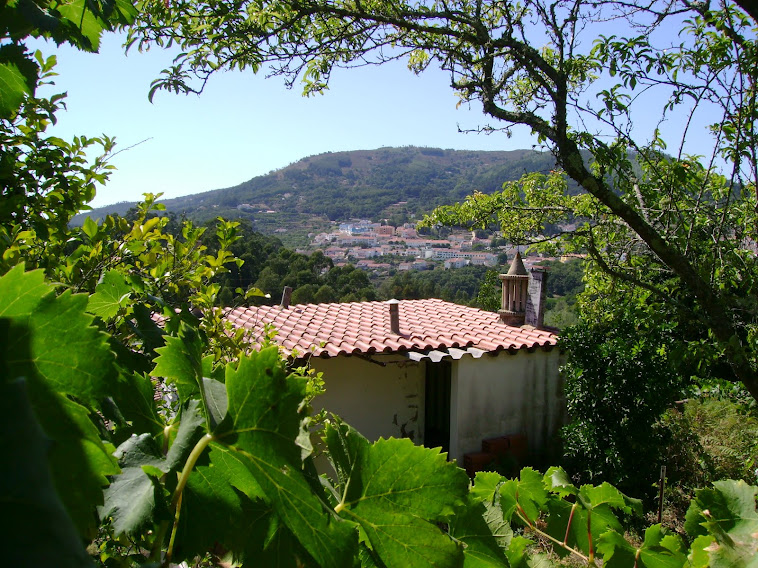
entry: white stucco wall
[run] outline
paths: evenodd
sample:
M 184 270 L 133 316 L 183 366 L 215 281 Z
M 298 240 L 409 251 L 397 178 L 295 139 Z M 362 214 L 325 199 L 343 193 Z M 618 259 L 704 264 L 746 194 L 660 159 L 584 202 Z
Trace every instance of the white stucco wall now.
M 559 374 L 560 354 L 556 348 L 550 351 L 538 349 L 531 353 L 524 349 L 512 355 L 504 351 L 496 356 L 485 355 L 478 359 L 468 356 L 452 362 L 451 393 L 450 446 L 449 457 L 462 465 L 464 453 L 481 451 L 482 439 L 516 433 L 526 433 L 530 451 L 540 452 L 553 442 L 555 434 L 566 419 L 565 399 Z M 425 362 L 417 363 L 403 357 L 374 355 L 374 359 L 387 364 L 380 366 L 355 356 L 326 359 L 312 358 L 311 365 L 323 374 L 327 393 L 314 399 L 313 405 L 316 410 L 323 408 L 338 415 L 373 442 L 380 437 L 406 437 L 421 445 L 424 441 Z
M 451 434 L 450 457 L 462 464 L 464 453 L 481 451 L 482 439 L 514 433 L 522 433 L 527 435 L 530 451 L 544 451 L 565 420 L 565 399 L 559 374 L 560 356 L 558 349 L 547 351 L 538 349 L 532 353 L 522 350 L 513 355 L 503 352 L 496 356 L 486 355 L 479 359 L 464 357 L 453 364 L 452 375 Z
M 311 358 L 312 367 L 323 373 L 326 390 L 325 394 L 314 399 L 313 405 L 316 410 L 324 408 L 338 415 L 372 442 L 381 437 L 407 437 L 419 444 L 423 442 L 424 410 L 424 366 L 403 357 L 374 355 L 373 359 L 384 362 L 384 367 L 354 356 L 325 359 Z

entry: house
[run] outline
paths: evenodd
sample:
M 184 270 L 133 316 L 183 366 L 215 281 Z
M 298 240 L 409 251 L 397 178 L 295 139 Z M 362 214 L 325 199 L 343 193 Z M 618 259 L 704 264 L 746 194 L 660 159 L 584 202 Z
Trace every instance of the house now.
M 461 464 L 482 452 L 483 441 L 514 434 L 524 436 L 532 452 L 546 452 L 559 428 L 565 422 L 565 404 L 559 370 L 561 356 L 556 346 L 557 334 L 540 328 L 545 274 L 537 271 L 529 277 L 518 254 L 508 275 L 503 275 L 503 308 L 498 314 L 435 299 L 371 302 L 266 306 L 232 309 L 226 316 L 232 324 L 249 329 L 253 340 L 261 339 L 266 323 L 274 326 L 278 332 L 276 339 L 285 355 L 307 360 L 314 369 L 323 373 L 327 393 L 314 400 L 314 405 L 336 413 L 371 440 L 381 437 L 406 437 L 432 448 L 439 446 Z

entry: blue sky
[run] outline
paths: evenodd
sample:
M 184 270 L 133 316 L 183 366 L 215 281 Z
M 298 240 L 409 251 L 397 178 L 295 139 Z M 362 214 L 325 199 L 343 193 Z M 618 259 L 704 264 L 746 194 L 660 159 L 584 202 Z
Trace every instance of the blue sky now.
M 232 186 L 287 165 L 309 155 L 335 151 L 409 145 L 478 150 L 510 150 L 530 147 L 536 142 L 525 128 L 514 132 L 514 136 L 459 133 L 458 128 L 473 128 L 485 122 L 478 105 L 457 107 L 446 73 L 434 69 L 415 77 L 402 63 L 336 72 L 329 91 L 323 96 L 303 98 L 298 86 L 288 91 L 281 80 L 248 73 L 226 73 L 211 80 L 201 97 L 158 92 L 152 105 L 147 98 L 150 82 L 171 62 L 172 54 L 161 50 L 124 55 L 121 35 L 106 34 L 99 55 L 39 42 L 31 46 L 58 57 L 56 84 L 41 93 L 68 92 L 67 112 L 61 113 L 52 133 L 67 139 L 74 135 L 108 135 L 117 137 L 117 151 L 148 140 L 113 157 L 111 162 L 117 168 L 107 186 L 99 188 L 94 207 L 139 198 L 143 192 L 163 192 L 166 198 Z
M 53 133 L 67 139 L 79 134 L 116 136 L 119 152 L 110 162 L 116 167 L 107 186 L 100 188 L 93 206 L 140 199 L 143 192 L 163 193 L 166 198 L 233 186 L 311 155 L 327 152 L 407 145 L 477 150 L 512 150 L 532 147 L 537 141 L 525 127 L 514 128 L 511 139 L 501 132 L 489 135 L 458 132 L 486 124 L 479 103 L 458 107 L 446 73 L 432 68 L 417 77 L 400 62 L 334 72 L 328 93 L 305 99 L 299 85 L 288 91 L 281 80 L 247 72 L 227 72 L 213 77 L 201 96 L 158 92 L 152 104 L 147 99 L 150 83 L 171 63 L 175 53 L 158 49 L 145 53 L 123 51 L 123 35 L 104 34 L 99 54 L 84 53 L 66 46 L 59 48 L 41 41 L 29 45 L 58 57 L 56 85 L 42 90 L 43 94 L 66 91 L 68 111 L 61 114 Z M 663 96 L 656 90 L 642 93 L 635 104 L 634 133 L 643 144 L 656 125 Z M 712 148 L 706 125 L 714 119 L 707 107 L 700 108 L 687 134 L 686 152 L 708 155 Z M 673 113 L 661 127 L 675 155 L 687 119 L 686 108 Z M 662 46 L 677 40 L 680 23 L 669 21 L 657 31 Z M 606 34 L 626 32 L 619 22 L 602 24 L 599 30 Z M 602 79 L 594 88 L 612 85 L 609 79 Z M 595 106 L 600 102 L 588 93 Z

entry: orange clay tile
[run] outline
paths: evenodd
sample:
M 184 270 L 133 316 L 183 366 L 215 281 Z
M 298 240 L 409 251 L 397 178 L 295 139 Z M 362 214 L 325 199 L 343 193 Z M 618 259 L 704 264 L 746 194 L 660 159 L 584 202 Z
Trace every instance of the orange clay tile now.
M 488 312 L 435 299 L 420 300 L 403 300 L 399 302 L 399 335 L 391 332 L 389 305 L 385 302 L 365 302 L 293 305 L 285 308 L 279 306 L 241 307 L 228 311 L 226 316 L 233 325 L 250 329 L 254 343 L 262 339 L 264 324 L 270 324 L 277 330 L 276 341 L 288 356 L 294 352 L 301 356 L 311 353 L 315 356 L 326 358 L 341 355 L 436 350 L 450 348 L 477 348 L 487 352 L 554 347 L 559 337 L 554 333 L 529 327 L 515 327 L 502 323 L 497 313 Z

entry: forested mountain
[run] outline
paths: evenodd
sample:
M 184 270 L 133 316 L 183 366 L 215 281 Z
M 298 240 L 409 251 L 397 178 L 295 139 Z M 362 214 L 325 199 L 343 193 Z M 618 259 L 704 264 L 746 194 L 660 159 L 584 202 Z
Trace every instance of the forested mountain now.
M 351 218 L 401 218 L 429 212 L 434 206 L 453 203 L 476 191 L 489 193 L 500 188 L 503 182 L 516 179 L 529 172 L 547 172 L 556 166 L 551 154 L 528 150 L 505 151 L 501 152 L 448 150 L 412 147 L 388 148 L 329 153 L 308 157 L 279 170 L 254 178 L 235 187 L 216 190 L 164 201 L 168 210 L 202 222 L 220 215 L 229 218 L 244 217 L 253 221 L 257 230 L 266 232 L 309 224 L 309 219 L 345 220 Z M 126 204 L 119 204 L 90 211 L 91 216 L 98 217 Z

